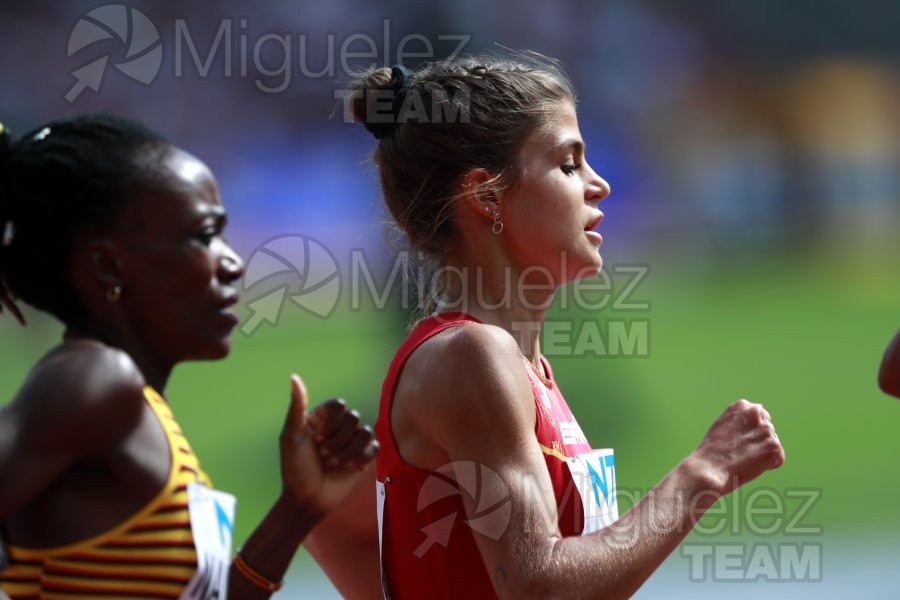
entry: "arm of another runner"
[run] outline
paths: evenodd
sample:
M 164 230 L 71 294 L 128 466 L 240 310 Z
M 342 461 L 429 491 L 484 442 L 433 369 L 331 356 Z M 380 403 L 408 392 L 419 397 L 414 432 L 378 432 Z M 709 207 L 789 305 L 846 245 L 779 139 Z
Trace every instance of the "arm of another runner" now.
M 879 373 L 878 378 L 879 387 L 886 393 L 894 396 L 900 398 L 900 332 L 899 330 L 888 346 L 884 354 Z
M 475 532 L 475 537 L 499 598 L 626 598 L 632 595 L 685 537 L 701 514 L 718 498 L 783 462 L 783 452 L 765 409 L 743 400 L 734 403 L 715 421 L 700 446 L 616 524 L 587 536 L 562 538 L 558 528 L 552 486 L 541 451 L 534 435 L 535 414 L 532 392 L 515 343 L 501 328 L 465 327 L 441 343 L 432 344 L 432 359 L 444 368 L 431 370 L 433 395 L 421 410 L 429 437 L 445 451 L 450 461 L 473 461 L 496 472 L 500 477 L 483 479 L 483 484 L 502 486 L 507 489 L 481 489 L 482 497 L 504 497 L 508 493 L 511 503 L 510 521 L 503 534 L 495 540 Z M 465 498 L 467 513 L 476 514 L 474 499 Z
M 329 514 L 306 538 L 304 545 L 344 598 L 355 600 L 383 598 L 382 590 L 375 495 L 375 462 L 366 468 L 353 490 L 341 505 Z
M 306 414 L 308 402 L 306 389 L 299 377 L 293 376 L 291 405 L 280 438 L 283 489 L 278 499 L 239 552 L 245 573 L 236 565 L 231 568 L 228 597 L 243 600 L 267 599 L 275 589 L 267 590 L 265 582 L 281 582 L 297 548 L 311 530 L 347 496 L 361 476 L 361 471 L 376 455 L 378 446 L 369 427 L 360 426 L 358 413 L 346 409 L 342 401 L 333 400 L 322 404 L 310 415 Z M 258 578 L 262 585 L 252 582 L 250 578 Z

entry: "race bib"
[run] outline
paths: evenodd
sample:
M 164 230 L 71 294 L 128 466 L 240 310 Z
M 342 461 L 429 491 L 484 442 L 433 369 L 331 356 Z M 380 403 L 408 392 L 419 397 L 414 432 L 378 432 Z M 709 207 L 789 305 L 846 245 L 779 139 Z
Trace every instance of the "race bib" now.
M 379 555 L 381 557 L 383 533 L 383 515 L 384 509 L 386 488 L 384 483 L 376 480 L 376 491 L 377 513 L 377 519 L 379 542 Z
M 227 596 L 228 580 L 232 558 L 231 549 L 236 499 L 233 495 L 209 489 L 200 483 L 190 483 L 187 490 L 192 534 L 197 556 L 197 571 L 180 597 L 181 600 L 225 600 Z
M 612 449 L 601 449 L 572 457 L 567 460 L 573 480 L 580 495 L 585 519 L 582 536 L 607 527 L 618 519 L 615 476 L 614 454 Z
M 382 585 L 382 591 L 385 599 L 389 600 L 390 596 L 387 590 L 387 586 L 386 577 L 383 566 L 382 550 L 383 530 L 383 516 L 386 497 L 386 487 L 385 483 L 376 480 L 377 523 L 378 527 L 380 565 Z

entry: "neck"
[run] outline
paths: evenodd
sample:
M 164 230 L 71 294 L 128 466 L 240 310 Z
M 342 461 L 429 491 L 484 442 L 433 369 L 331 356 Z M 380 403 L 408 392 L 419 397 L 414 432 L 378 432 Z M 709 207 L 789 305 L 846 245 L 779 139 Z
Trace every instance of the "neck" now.
M 152 359 L 148 352 L 144 351 L 138 344 L 129 343 L 127 336 L 119 335 L 112 333 L 104 333 L 100 329 L 87 325 L 77 325 L 69 324 L 64 331 L 63 342 L 72 342 L 80 340 L 91 340 L 110 347 L 116 348 L 126 353 L 139 369 L 146 383 L 162 395 L 174 365 L 165 364 L 160 361 Z
M 524 356 L 540 369 L 540 329 L 555 292 L 555 285 L 543 274 L 517 268 L 501 260 L 489 260 L 490 252 L 466 256 L 450 254 L 447 258 L 443 267 L 445 290 L 444 298 L 440 306 L 441 310 L 460 311 L 470 314 L 485 323 L 501 327 L 513 336 Z

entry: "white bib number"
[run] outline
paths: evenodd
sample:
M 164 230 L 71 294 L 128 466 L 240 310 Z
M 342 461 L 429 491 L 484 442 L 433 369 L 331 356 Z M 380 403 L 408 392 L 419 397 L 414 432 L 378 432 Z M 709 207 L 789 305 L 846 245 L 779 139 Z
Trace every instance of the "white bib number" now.
M 614 454 L 612 449 L 599 449 L 586 454 L 580 454 L 567 460 L 573 480 L 581 497 L 585 520 L 582 536 L 607 527 L 618 519 L 618 510 L 616 492 Z
M 181 600 L 226 600 L 230 567 L 232 559 L 231 550 L 236 499 L 233 495 L 209 489 L 202 484 L 192 483 L 187 487 L 189 510 L 192 533 L 197 556 L 197 571 L 180 597 Z
M 386 579 L 383 567 L 382 549 L 383 533 L 383 519 L 384 507 L 386 499 L 386 487 L 385 482 L 376 481 L 377 522 L 378 528 L 380 565 L 381 569 L 382 591 L 385 599 L 389 599 L 390 597 L 387 591 Z

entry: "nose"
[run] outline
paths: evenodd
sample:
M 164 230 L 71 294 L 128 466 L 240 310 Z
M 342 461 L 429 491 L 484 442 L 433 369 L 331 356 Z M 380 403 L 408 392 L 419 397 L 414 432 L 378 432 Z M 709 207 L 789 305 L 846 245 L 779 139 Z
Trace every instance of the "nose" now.
M 223 249 L 218 264 L 218 277 L 224 282 L 229 283 L 238 279 L 243 275 L 245 265 L 241 258 L 228 244 L 223 242 Z
M 611 188 L 608 182 L 600 176 L 588 165 L 589 177 L 585 192 L 585 196 L 586 202 L 593 203 L 598 203 L 608 197 L 611 192 Z

